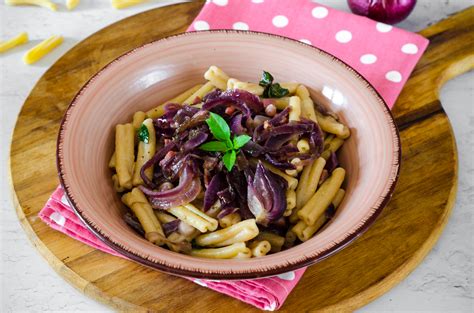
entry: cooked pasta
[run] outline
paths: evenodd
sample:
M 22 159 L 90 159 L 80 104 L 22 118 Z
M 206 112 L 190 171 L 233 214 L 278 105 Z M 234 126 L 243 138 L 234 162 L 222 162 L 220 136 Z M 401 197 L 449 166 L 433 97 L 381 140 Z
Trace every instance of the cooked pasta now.
M 316 221 L 324 212 L 327 208 L 335 196 L 337 192 L 341 186 L 345 176 L 345 170 L 339 167 L 334 170 L 332 174 L 321 186 L 305 205 L 298 213 L 298 217 L 302 220 L 308 225 L 313 225 Z
M 222 259 L 229 259 L 235 257 L 240 253 L 248 254 L 248 249 L 244 242 L 239 242 L 223 247 L 219 248 L 215 248 L 195 249 L 191 250 L 190 255 L 193 256 L 205 258 Z
M 153 118 L 154 119 L 160 117 L 164 114 L 165 110 L 165 105 L 168 103 L 172 103 L 181 104 L 193 94 L 203 86 L 203 84 L 198 84 L 180 94 L 166 102 L 146 112 L 146 114 L 149 118 Z
M 125 188 L 130 189 L 132 188 L 132 179 L 135 155 L 134 150 L 134 141 L 135 131 L 132 124 L 120 124 L 116 126 L 116 140 L 115 165 L 120 185 Z
M 133 173 L 132 184 L 135 186 L 142 185 L 144 182 L 141 176 L 141 169 L 145 163 L 151 159 L 155 153 L 156 147 L 156 140 L 155 131 L 152 119 L 147 119 L 141 124 L 148 133 L 148 142 L 139 141 L 137 153 L 136 160 Z M 153 166 L 151 166 L 144 171 L 144 172 L 148 179 L 152 179 L 153 173 Z
M 114 190 L 122 195 L 122 201 L 130 210 L 125 221 L 150 242 L 176 252 L 204 258 L 244 260 L 279 252 L 312 238 L 333 216 L 344 197 L 343 185 L 346 173 L 337 160 L 337 153 L 351 132 L 334 113 L 329 113 L 314 103 L 307 87 L 297 82 L 277 83 L 270 73 L 264 72 L 260 81 L 247 82 L 234 78 L 217 66 L 210 66 L 202 77 L 206 80 L 145 112 L 139 111 L 115 127 L 115 146 L 108 162 Z
M 264 240 L 262 241 L 254 241 L 250 243 L 249 247 L 251 251 L 252 256 L 257 257 L 265 256 L 271 249 L 271 245 L 268 241 Z

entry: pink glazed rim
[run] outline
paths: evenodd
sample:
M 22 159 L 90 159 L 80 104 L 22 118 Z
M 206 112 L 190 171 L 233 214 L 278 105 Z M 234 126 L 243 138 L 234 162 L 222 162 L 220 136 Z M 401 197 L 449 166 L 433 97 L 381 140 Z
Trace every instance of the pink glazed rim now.
M 323 50 L 296 40 L 278 35 L 268 33 L 253 31 L 227 30 L 208 30 L 206 31 L 192 31 L 173 35 L 142 45 L 127 52 L 111 61 L 89 79 L 74 97 L 67 108 L 61 121 L 57 139 L 57 145 L 56 162 L 60 183 L 64 190 L 67 199 L 75 213 L 88 229 L 98 238 L 108 246 L 122 255 L 134 261 L 151 268 L 174 275 L 204 279 L 231 280 L 252 279 L 273 276 L 305 267 L 321 261 L 343 249 L 364 233 L 375 221 L 392 197 L 400 173 L 401 151 L 400 135 L 392 114 L 386 103 L 373 86 L 358 72 L 348 64 L 331 54 Z M 392 131 L 396 148 L 394 152 L 399 152 L 394 157 L 391 169 L 390 185 L 381 197 L 382 199 L 377 206 L 373 207 L 372 213 L 358 228 L 354 230 L 346 237 L 325 250 L 314 253 L 301 260 L 291 263 L 283 258 L 278 266 L 252 271 L 223 271 L 218 269 L 213 272 L 201 272 L 197 263 L 195 269 L 187 269 L 175 267 L 152 261 L 137 254 L 127 250 L 120 246 L 105 235 L 101 231 L 95 224 L 84 216 L 83 212 L 75 201 L 69 186 L 66 182 L 63 166 L 62 152 L 63 136 L 67 124 L 70 111 L 81 96 L 97 77 L 112 65 L 133 54 L 152 45 L 177 37 L 198 36 L 202 33 L 210 34 L 215 33 L 229 33 L 247 36 L 264 36 L 303 46 L 329 58 L 333 61 L 343 66 L 357 79 L 363 82 L 379 103 L 385 108 Z

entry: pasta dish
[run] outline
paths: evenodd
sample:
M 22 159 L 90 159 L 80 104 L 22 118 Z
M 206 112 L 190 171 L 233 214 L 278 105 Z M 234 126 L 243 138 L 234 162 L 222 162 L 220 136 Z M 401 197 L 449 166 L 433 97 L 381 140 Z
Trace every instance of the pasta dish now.
M 336 153 L 350 135 L 350 129 L 339 120 L 337 115 L 313 101 L 307 88 L 302 84 L 291 82 L 277 83 L 271 74 L 264 71 L 259 83 L 244 82 L 230 77 L 220 68 L 212 66 L 203 74 L 207 82 L 195 86 L 147 112 L 136 112 L 130 123 L 115 125 L 115 150 L 109 162 L 114 188 L 121 196 L 122 202 L 130 209 L 124 216 L 125 222 L 148 241 L 176 252 L 198 257 L 226 259 L 244 259 L 278 252 L 310 239 L 333 217 L 344 196 L 343 186 L 345 171 L 339 164 Z

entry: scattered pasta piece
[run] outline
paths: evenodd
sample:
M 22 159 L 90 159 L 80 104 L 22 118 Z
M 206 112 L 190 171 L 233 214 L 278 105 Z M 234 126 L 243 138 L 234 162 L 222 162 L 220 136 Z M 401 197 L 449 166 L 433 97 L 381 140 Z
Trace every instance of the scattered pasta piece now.
M 63 42 L 63 36 L 54 35 L 35 46 L 28 51 L 26 53 L 23 58 L 24 63 L 29 65 L 35 63 Z
M 28 42 L 28 35 L 26 32 L 22 32 L 22 33 L 13 38 L 10 39 L 2 42 L 0 42 L 0 53 L 4 52 L 13 48 L 20 45 L 24 44 Z
M 57 5 L 54 3 L 48 0 L 5 0 L 5 4 L 14 6 L 19 5 L 29 5 L 40 6 L 46 8 L 47 8 L 53 11 L 57 11 Z
M 81 0 L 66 0 L 66 6 L 68 10 L 72 10 L 76 7 L 77 7 L 80 1 Z
M 123 9 L 132 6 L 140 4 L 149 1 L 147 0 L 112 0 L 111 2 L 113 7 L 116 9 Z

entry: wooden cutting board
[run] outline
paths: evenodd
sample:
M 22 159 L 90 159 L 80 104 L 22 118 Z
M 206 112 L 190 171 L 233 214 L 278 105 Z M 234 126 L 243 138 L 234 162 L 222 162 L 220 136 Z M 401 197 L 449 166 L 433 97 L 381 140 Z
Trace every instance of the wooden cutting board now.
M 383 294 L 402 280 L 420 263 L 436 242 L 447 221 L 455 199 L 457 183 L 457 153 L 451 126 L 438 98 L 439 88 L 449 79 L 472 68 L 474 63 L 474 8 L 470 8 L 420 32 L 432 42 L 404 88 L 393 112 L 400 129 L 403 155 L 400 178 L 393 198 L 378 220 L 365 234 L 344 250 L 320 263 L 310 267 L 281 310 L 285 312 L 318 311 L 350 311 L 362 306 Z M 258 310 L 239 301 L 199 286 L 184 279 L 160 273 L 132 262 L 100 252 L 47 227 L 36 215 L 58 184 L 55 162 L 56 138 L 61 117 L 73 96 L 91 76 L 114 58 L 135 47 L 163 37 L 185 31 L 201 8 L 203 0 L 151 10 L 115 23 L 79 43 L 51 67 L 38 82 L 27 99 L 19 115 L 12 139 L 10 164 L 13 195 L 18 216 L 25 231 L 35 246 L 57 272 L 80 291 L 121 311 L 152 311 L 249 312 Z

